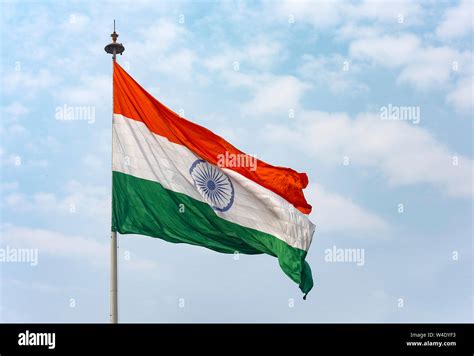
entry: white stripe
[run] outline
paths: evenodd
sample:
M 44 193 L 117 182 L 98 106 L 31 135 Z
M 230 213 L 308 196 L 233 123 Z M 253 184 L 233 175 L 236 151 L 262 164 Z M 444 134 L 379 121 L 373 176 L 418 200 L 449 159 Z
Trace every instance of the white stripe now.
M 113 170 L 151 181 L 159 182 L 164 188 L 187 195 L 197 200 L 206 202 L 195 186 L 189 171 L 192 164 L 200 158 L 184 146 L 170 142 L 167 138 L 152 133 L 144 123 L 128 118 L 118 114 L 114 114 L 113 134 Z M 219 217 L 234 223 L 270 234 L 292 246 L 307 251 L 311 243 L 314 227 L 307 217 L 277 194 L 236 172 L 229 169 L 222 169 L 232 181 L 235 193 L 233 204 L 230 209 L 224 212 L 214 211 Z

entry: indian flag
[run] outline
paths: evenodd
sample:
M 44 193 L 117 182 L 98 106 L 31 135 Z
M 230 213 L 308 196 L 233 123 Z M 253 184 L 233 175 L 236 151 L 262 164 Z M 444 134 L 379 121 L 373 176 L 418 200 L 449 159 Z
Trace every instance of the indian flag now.
M 265 254 L 277 257 L 281 268 L 299 287 L 306 296 L 313 286 L 311 270 L 305 259 L 313 237 L 314 227 L 308 217 L 312 207 L 306 202 L 303 192 L 308 183 L 307 175 L 288 168 L 273 166 L 244 153 L 222 138 L 205 128 L 183 118 L 159 102 L 141 87 L 119 64 L 114 63 L 113 166 L 113 195 L 112 230 L 122 234 L 140 234 L 162 239 L 174 243 L 185 243 L 205 247 L 222 253 Z

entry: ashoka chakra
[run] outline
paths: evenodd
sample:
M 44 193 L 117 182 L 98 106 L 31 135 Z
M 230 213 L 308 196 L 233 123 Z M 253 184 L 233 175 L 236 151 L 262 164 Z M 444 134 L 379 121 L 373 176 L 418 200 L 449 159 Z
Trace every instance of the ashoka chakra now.
M 190 174 L 198 191 L 208 204 L 215 210 L 223 212 L 229 210 L 233 203 L 234 199 L 234 189 L 230 178 L 219 168 L 201 159 L 194 162 L 190 168 Z

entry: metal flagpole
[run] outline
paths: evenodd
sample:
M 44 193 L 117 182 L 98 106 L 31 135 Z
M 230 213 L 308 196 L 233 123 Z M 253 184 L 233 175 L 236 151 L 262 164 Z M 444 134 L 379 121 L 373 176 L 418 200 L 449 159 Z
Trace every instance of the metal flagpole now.
M 117 266 L 117 234 L 115 231 L 111 231 L 111 240 L 110 263 L 111 272 L 110 275 L 110 323 L 118 323 L 118 289 Z M 109 44 L 104 48 L 107 53 L 112 54 L 113 72 L 116 59 L 116 54 L 122 54 L 125 50 L 123 44 L 115 42 L 119 35 L 115 31 L 115 19 L 114 22 L 114 30 L 111 35 L 112 39 L 112 43 Z M 114 88 L 112 91 L 112 166 L 113 164 L 113 121 L 114 123 L 113 114 L 113 107 Z M 113 190 L 113 180 L 112 182 L 112 192 Z

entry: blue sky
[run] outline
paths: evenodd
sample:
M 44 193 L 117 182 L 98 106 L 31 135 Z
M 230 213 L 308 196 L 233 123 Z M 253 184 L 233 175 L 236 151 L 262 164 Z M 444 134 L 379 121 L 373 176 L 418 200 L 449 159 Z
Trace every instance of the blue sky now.
M 38 248 L 38 264 L 1 262 L 0 322 L 108 322 L 108 318 L 111 149 L 111 59 L 102 49 L 110 40 L 113 18 L 126 51 L 118 60 L 123 67 L 154 96 L 175 111 L 223 136 L 242 150 L 268 162 L 307 172 L 311 181 L 305 196 L 313 206 L 312 220 L 317 227 L 308 258 L 316 285 L 304 302 L 296 285 L 283 274 L 276 260 L 269 256 L 233 256 L 185 245 L 175 245 L 147 237 L 128 235 L 119 237 L 119 319 L 124 322 L 472 322 L 472 168 L 472 74 L 472 5 L 471 1 L 421 2 L 364 1 L 350 2 L 130 2 L 1 2 L 1 141 L 0 248 Z M 351 262 L 328 262 L 325 255 L 334 247 L 342 249 L 363 249 L 365 260 L 361 266 Z M 382 120 L 381 109 L 389 106 L 418 108 L 420 120 Z M 95 114 L 92 120 L 57 120 L 56 111 L 63 106 L 92 108 Z

